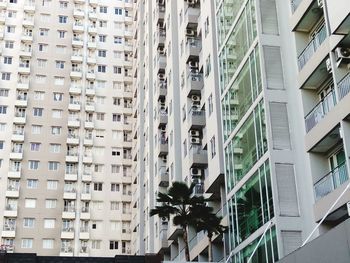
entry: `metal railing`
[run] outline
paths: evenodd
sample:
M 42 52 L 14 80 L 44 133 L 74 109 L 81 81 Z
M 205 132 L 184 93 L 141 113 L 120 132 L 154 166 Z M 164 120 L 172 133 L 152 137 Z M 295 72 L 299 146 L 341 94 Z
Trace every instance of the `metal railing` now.
M 349 73 L 338 83 L 339 93 L 339 99 L 341 99 L 345 97 L 350 91 L 350 73 Z
M 336 189 L 348 180 L 349 178 L 347 170 L 347 166 L 344 162 L 323 177 L 317 182 L 314 184 L 314 188 L 316 199 L 317 200 L 327 195 Z
M 298 58 L 298 65 L 300 71 L 310 59 L 316 51 L 321 45 L 327 37 L 327 32 L 325 24 L 318 30 L 318 31 L 311 40 L 305 48 L 301 53 Z
M 333 88 L 307 115 L 306 115 L 305 119 L 306 131 L 308 132 L 320 122 L 326 115 L 337 103 L 335 91 Z

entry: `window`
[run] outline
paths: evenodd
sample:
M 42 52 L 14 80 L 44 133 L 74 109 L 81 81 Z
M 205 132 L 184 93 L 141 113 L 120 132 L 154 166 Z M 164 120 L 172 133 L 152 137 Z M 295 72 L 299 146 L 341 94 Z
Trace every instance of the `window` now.
M 65 38 L 65 33 L 67 32 L 59 30 L 58 33 L 58 37 L 62 39 Z
M 208 96 L 208 101 L 209 115 L 210 116 L 213 111 L 213 97 L 211 93 L 209 97 Z
M 36 206 L 36 199 L 32 198 L 26 198 L 25 201 L 25 208 L 35 208 Z
M 21 248 L 27 249 L 31 249 L 33 246 L 33 239 L 22 239 L 21 242 Z
M 107 13 L 107 6 L 100 6 L 100 13 Z
M 60 1 L 60 8 L 63 9 L 67 9 L 68 7 L 68 2 L 64 1 Z
M 4 106 L 0 105 L 0 114 L 6 114 L 7 112 L 7 106 Z
M 101 240 L 92 240 L 91 247 L 93 249 L 101 249 Z
M 59 16 L 59 23 L 67 23 L 67 16 Z
M 112 250 L 117 250 L 118 248 L 118 241 L 110 241 L 109 249 Z
M 8 10 L 7 17 L 10 18 L 16 18 L 17 14 L 17 12 L 12 10 Z
M 60 135 L 61 133 L 61 127 L 56 126 L 52 126 L 51 129 L 51 133 L 54 135 Z
M 27 182 L 27 188 L 30 189 L 34 189 L 38 188 L 38 180 L 36 179 L 28 179 Z
M 103 113 L 97 113 L 96 115 L 96 119 L 101 121 L 105 120 L 104 119 L 105 114 Z
M 48 50 L 48 46 L 49 45 L 40 43 L 39 45 L 38 43 L 38 51 L 41 52 L 47 52 Z
M 121 115 L 119 114 L 112 114 L 112 121 L 115 122 L 120 122 L 121 120 Z
M 117 66 L 114 66 L 113 68 L 114 74 L 122 74 L 122 68 Z
M 102 191 L 103 185 L 102 183 L 94 183 L 94 191 Z
M 122 44 L 122 37 L 116 36 L 114 38 L 114 43 L 117 44 Z
M 99 172 L 99 173 L 103 172 L 103 165 L 99 164 L 95 164 L 94 168 L 94 172 Z
M 55 227 L 55 219 L 44 219 L 44 228 L 49 229 L 51 229 Z
M 33 116 L 40 117 L 43 115 L 43 108 L 33 108 Z
M 53 249 L 54 247 L 54 239 L 43 239 L 43 249 Z
M 39 167 L 39 161 L 29 160 L 29 164 L 28 162 L 29 166 L 29 170 L 37 170 Z
M 6 64 L 12 64 L 12 57 L 4 57 L 3 63 Z
M 5 132 L 6 130 L 6 123 L 0 123 L 0 132 Z
M 5 41 L 5 48 L 9 49 L 13 49 L 14 47 L 14 41 Z
M 120 188 L 119 184 L 113 183 L 111 183 L 111 192 L 119 192 Z
M 54 84 L 58 86 L 60 86 L 64 85 L 64 79 L 65 81 L 64 77 L 54 77 Z
M 110 210 L 119 210 L 119 202 L 113 201 L 111 202 L 110 203 Z
M 48 36 L 49 29 L 41 28 L 39 30 L 39 35 L 42 36 Z
M 211 60 L 210 55 L 209 55 L 206 60 L 206 61 L 205 65 L 206 63 L 205 70 L 205 75 L 206 77 L 210 74 L 211 70 Z
M 44 75 L 36 75 L 36 83 L 44 84 L 46 81 L 46 76 Z
M 37 125 L 32 125 L 32 134 L 40 134 L 41 132 L 41 127 L 43 126 Z
M 47 65 L 47 60 L 43 59 L 38 59 L 37 61 L 39 69 L 40 68 L 45 68 Z
M 0 141 L 0 149 L 2 150 L 4 147 L 4 141 Z
M 44 100 L 44 98 L 45 92 L 41 91 L 34 91 L 34 100 Z
M 66 46 L 58 45 L 56 46 L 56 50 L 58 54 L 65 54 L 66 52 Z
M 59 162 L 49 161 L 48 164 L 48 170 L 51 171 L 57 171 L 59 168 Z
M 39 151 L 40 149 L 40 143 L 30 143 L 30 147 L 31 151 Z
M 53 180 L 48 180 L 47 183 L 47 189 L 50 190 L 57 190 L 58 182 L 59 181 Z
M 11 73 L 5 72 L 3 72 L 1 76 L 1 79 L 4 80 L 9 81 L 11 78 Z
M 119 173 L 120 173 L 120 166 L 118 165 L 111 165 L 111 172 L 112 174 Z
M 98 65 L 97 70 L 98 68 L 98 72 L 105 73 L 106 71 L 106 65 Z
M 216 149 L 215 136 L 213 136 L 210 141 L 211 149 L 211 157 L 213 158 L 216 154 Z
M 101 57 L 106 57 L 106 55 L 107 51 L 105 50 L 98 50 L 98 56 Z
M 63 99 L 63 93 L 59 93 L 55 92 L 53 94 L 53 100 L 56 101 L 62 101 Z
M 106 35 L 99 35 L 99 42 L 106 42 Z
M 61 145 L 59 144 L 50 144 L 50 152 L 53 153 L 60 153 Z
M 65 62 L 63 61 L 56 61 L 56 68 L 59 69 L 64 69 Z
M 122 9 L 120 8 L 115 8 L 115 14 L 118 15 L 122 15 Z
M 62 112 L 64 111 L 60 110 L 52 110 L 52 118 L 62 118 Z
M 57 200 L 55 199 L 46 199 L 45 202 L 45 207 L 51 209 L 56 208 L 57 202 Z
M 26 228 L 34 228 L 35 220 L 34 218 L 24 218 L 23 221 L 23 227 Z
M 107 26 L 107 21 L 100 20 L 99 23 L 99 27 L 104 28 L 108 27 Z
M 15 33 L 15 26 L 7 26 L 6 28 L 6 32 L 9 33 Z

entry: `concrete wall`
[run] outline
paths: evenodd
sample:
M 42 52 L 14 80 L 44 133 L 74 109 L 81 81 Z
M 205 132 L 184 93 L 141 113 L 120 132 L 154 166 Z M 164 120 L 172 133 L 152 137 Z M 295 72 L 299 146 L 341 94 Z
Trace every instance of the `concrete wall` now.
M 330 263 L 328 262 L 337 263 L 346 263 L 350 262 L 350 218 L 348 220 L 339 225 L 325 234 L 312 241 L 279 261 L 277 262 L 282 263 Z

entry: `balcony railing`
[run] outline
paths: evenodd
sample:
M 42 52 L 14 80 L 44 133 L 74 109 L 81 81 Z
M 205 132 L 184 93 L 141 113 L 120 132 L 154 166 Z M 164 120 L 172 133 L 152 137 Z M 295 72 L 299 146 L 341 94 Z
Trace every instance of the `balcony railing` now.
M 337 103 L 336 99 L 335 90 L 333 88 L 307 115 L 306 115 L 305 119 L 306 131 L 308 132 L 320 122 L 326 115 L 336 104 Z
M 75 207 L 73 206 L 64 206 L 64 210 L 62 211 L 67 212 L 75 212 Z
M 327 37 L 327 32 L 326 27 L 327 26 L 323 25 L 314 36 L 311 41 L 310 41 L 306 47 L 301 53 L 298 58 L 298 65 L 300 71 L 310 59 L 316 51 L 321 45 Z
M 327 195 L 336 189 L 349 179 L 347 169 L 345 162 L 334 169 L 315 183 L 314 187 L 316 198 L 317 199 L 319 199 Z
M 348 74 L 338 83 L 339 93 L 339 98 L 341 99 L 347 95 L 350 91 L 350 73 Z

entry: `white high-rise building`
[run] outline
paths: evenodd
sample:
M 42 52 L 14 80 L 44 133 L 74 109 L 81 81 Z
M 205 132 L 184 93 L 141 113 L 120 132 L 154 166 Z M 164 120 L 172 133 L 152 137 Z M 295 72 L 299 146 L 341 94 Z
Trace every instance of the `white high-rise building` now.
M 65 1 L 45 0 L 41 1 L 1 0 L 0 5 L 0 162 L 0 227 L 1 242 L 9 251 L 35 253 L 42 255 L 95 256 L 111 256 L 131 253 L 131 207 L 132 89 L 132 69 L 133 3 L 129 1 L 111 1 L 83 0 Z

